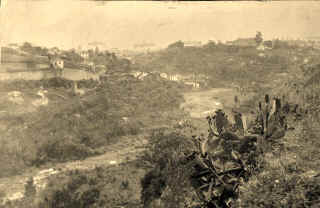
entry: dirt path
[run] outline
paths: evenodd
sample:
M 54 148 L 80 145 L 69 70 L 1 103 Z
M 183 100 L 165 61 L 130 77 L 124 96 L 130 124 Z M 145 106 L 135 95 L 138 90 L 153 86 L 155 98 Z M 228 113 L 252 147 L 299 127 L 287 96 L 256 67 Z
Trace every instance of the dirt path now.
M 235 94 L 234 90 L 230 89 L 216 88 L 218 89 L 214 89 L 203 91 L 197 91 L 186 93 L 184 95 L 185 102 L 180 106 L 187 112 L 189 112 L 191 117 L 196 118 L 205 118 L 209 111 L 213 111 L 219 108 L 223 108 L 224 106 L 229 105 L 230 99 L 229 97 L 231 97 Z

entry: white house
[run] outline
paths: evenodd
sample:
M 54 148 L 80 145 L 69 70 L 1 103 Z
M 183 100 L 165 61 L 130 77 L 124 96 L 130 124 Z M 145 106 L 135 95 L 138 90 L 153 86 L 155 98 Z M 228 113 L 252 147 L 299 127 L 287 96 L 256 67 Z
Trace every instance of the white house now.
M 143 72 L 137 71 L 133 71 L 129 73 L 136 78 Z
M 168 79 L 168 74 L 166 73 L 161 73 L 160 76 L 165 79 Z
M 61 58 L 55 57 L 56 58 L 52 58 L 50 61 L 50 65 L 55 69 L 63 69 L 64 67 L 64 62 Z
M 196 82 L 188 81 L 186 82 L 184 82 L 184 84 L 189 85 L 191 85 L 195 88 L 200 88 L 200 84 Z
M 145 79 L 143 78 L 149 75 L 149 73 L 145 72 L 141 72 L 138 76 L 137 78 L 141 80 Z
M 182 77 L 180 76 L 182 75 L 176 74 L 172 75 L 167 76 L 170 77 L 168 79 L 172 81 L 180 81 Z
M 80 54 L 81 57 L 86 60 L 87 59 L 89 58 L 89 54 L 88 51 L 81 51 Z

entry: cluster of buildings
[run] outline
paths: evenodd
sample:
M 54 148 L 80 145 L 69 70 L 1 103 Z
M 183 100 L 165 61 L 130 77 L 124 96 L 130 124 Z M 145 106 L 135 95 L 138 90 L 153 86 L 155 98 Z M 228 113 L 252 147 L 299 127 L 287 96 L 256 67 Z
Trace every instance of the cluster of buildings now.
M 194 88 L 199 88 L 207 85 L 209 78 L 209 77 L 203 74 L 190 74 L 186 75 L 178 74 L 174 74 L 155 72 L 146 72 L 138 71 L 134 71 L 130 73 L 136 78 L 142 80 L 149 76 L 154 76 L 154 75 L 158 76 L 163 79 L 165 79 L 171 81 L 182 83 L 186 85 L 191 86 Z
M 48 49 L 48 55 L 50 67 L 51 67 L 54 69 L 64 69 L 65 65 L 65 61 L 67 58 L 64 52 L 55 47 Z M 82 59 L 82 61 L 80 63 L 76 63 L 76 64 L 85 69 L 92 72 L 96 72 L 98 68 L 100 72 L 101 69 L 105 69 L 105 66 L 103 65 L 98 65 L 93 62 L 90 60 L 89 51 L 87 50 L 77 50 L 75 51 Z
M 83 49 L 80 47 L 79 46 L 78 50 L 74 51 L 82 58 L 82 62 L 78 64 L 80 65 L 80 66 L 92 72 L 96 72 L 98 68 L 99 69 L 105 69 L 106 67 L 104 65 L 100 64 L 96 64 L 92 61 L 90 59 L 90 54 L 89 49 L 94 50 L 91 48 L 87 49 Z M 97 46 L 95 46 L 99 43 L 92 43 L 90 44 L 96 47 L 97 50 Z

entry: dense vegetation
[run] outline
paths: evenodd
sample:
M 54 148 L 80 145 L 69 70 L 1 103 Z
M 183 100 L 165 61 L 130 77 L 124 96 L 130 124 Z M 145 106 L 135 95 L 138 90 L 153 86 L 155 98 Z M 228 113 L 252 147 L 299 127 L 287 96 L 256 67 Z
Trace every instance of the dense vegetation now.
M 36 112 L 24 115 L 17 115 L 1 119 L 7 119 L 7 122 L 12 122 L 7 126 L 15 126 L 15 132 L 8 131 L 1 141 L 1 148 L 2 156 L 0 161 L 4 171 L 1 172 L 1 176 L 12 175 L 16 173 L 26 166 L 35 165 L 40 165 L 49 162 L 60 162 L 75 159 L 82 159 L 94 154 L 102 153 L 97 149 L 101 146 L 115 142 L 119 136 L 132 135 L 138 134 L 142 128 L 154 125 L 168 123 L 168 119 L 162 112 L 176 110 L 183 99 L 178 85 L 174 83 L 165 81 L 149 80 L 141 81 L 129 76 L 130 77 L 110 77 L 105 79 L 102 84 L 89 92 L 82 98 L 72 95 L 71 84 L 65 80 L 55 79 L 51 80 L 30 82 L 26 85 L 20 82 L 12 83 L 10 89 L 21 90 L 24 92 L 28 91 L 28 87 L 33 87 L 41 85 L 48 87 L 49 92 L 65 92 L 64 96 L 69 100 L 63 100 L 56 104 L 53 102 L 46 108 L 41 108 Z M 93 81 L 83 81 L 79 84 L 86 86 L 94 85 Z M 128 121 L 124 122 L 123 117 L 127 117 Z M 66 89 L 61 91 L 61 87 Z

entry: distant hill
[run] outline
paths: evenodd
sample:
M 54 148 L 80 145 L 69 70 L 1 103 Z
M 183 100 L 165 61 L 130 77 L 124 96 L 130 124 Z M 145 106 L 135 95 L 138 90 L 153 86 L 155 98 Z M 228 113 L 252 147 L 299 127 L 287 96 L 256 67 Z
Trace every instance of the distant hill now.
M 248 86 L 252 82 L 260 83 L 270 78 L 279 73 L 289 72 L 292 68 L 303 64 L 304 57 L 317 61 L 316 54 L 320 53 L 307 48 L 292 47 L 280 41 L 271 49 L 264 49 L 258 50 L 251 39 L 249 40 L 242 40 L 240 45 L 226 44 L 216 44 L 211 42 L 200 47 L 185 47 L 182 41 L 171 44 L 164 50 L 136 56 L 132 59 L 134 63 L 147 71 L 153 71 L 164 72 L 174 74 L 189 74 L 200 73 L 210 77 L 211 86 L 214 86 L 218 83 L 223 83 L 228 85 L 235 82 L 239 85 Z M 245 46 L 241 43 L 246 42 Z M 246 43 L 249 41 L 249 45 Z
M 1 50 L 1 62 L 4 63 L 12 63 L 18 62 L 16 63 L 26 62 L 33 63 L 31 62 L 38 63 L 48 63 L 48 57 L 46 56 L 37 55 L 31 54 L 27 52 L 21 50 L 17 50 L 10 48 L 6 47 L 2 47 Z

